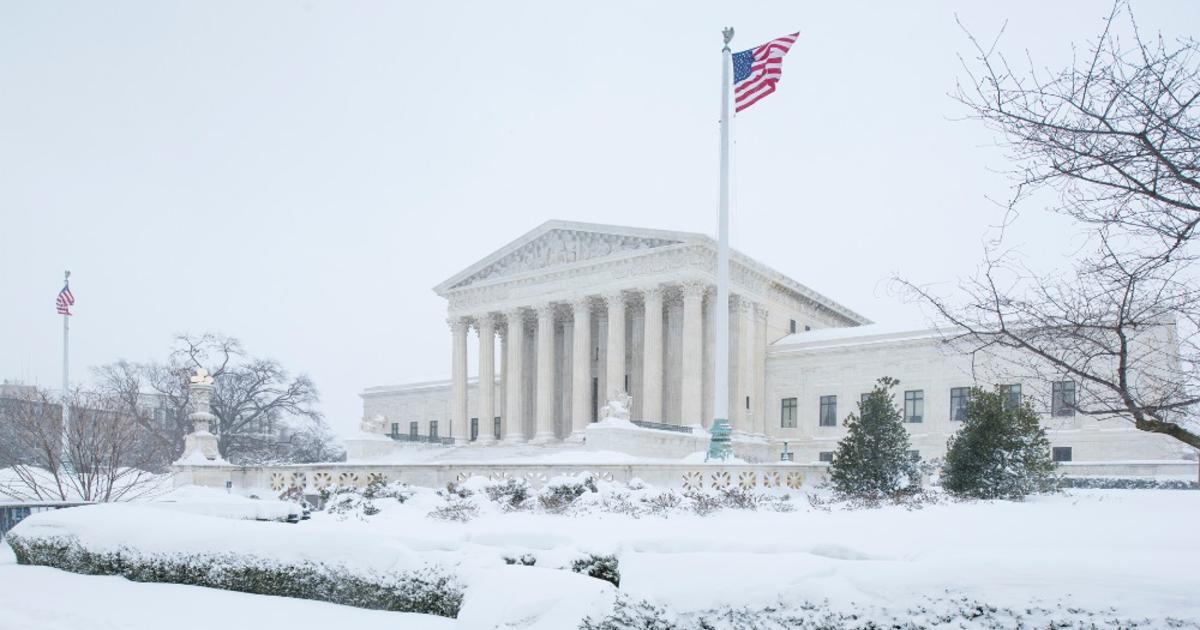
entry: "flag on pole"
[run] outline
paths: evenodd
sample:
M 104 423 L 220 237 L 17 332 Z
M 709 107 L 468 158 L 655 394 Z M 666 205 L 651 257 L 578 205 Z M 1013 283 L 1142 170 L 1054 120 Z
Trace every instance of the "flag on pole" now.
M 755 48 L 732 54 L 735 96 L 735 111 L 740 112 L 761 100 L 776 90 L 776 85 L 781 78 L 783 58 L 798 38 L 798 32 L 769 41 Z
M 63 315 L 71 315 L 69 308 L 76 302 L 69 287 L 69 283 L 66 283 L 58 295 L 56 300 L 57 312 Z

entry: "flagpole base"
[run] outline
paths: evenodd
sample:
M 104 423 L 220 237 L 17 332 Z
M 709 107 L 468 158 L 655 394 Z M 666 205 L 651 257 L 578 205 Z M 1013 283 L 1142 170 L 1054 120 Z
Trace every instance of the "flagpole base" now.
M 710 431 L 710 441 L 708 450 L 706 456 L 706 461 L 713 460 L 726 460 L 730 458 L 732 454 L 731 434 L 732 430 L 731 426 L 727 419 L 723 418 L 717 418 L 714 421 Z

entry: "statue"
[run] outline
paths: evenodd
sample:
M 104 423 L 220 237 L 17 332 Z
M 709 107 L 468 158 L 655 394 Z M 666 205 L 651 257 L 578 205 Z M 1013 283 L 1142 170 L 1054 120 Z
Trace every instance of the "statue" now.
M 630 411 L 632 404 L 632 398 L 628 393 L 621 390 L 614 390 L 610 395 L 607 403 L 602 410 L 602 419 L 613 418 L 628 421 L 630 417 Z

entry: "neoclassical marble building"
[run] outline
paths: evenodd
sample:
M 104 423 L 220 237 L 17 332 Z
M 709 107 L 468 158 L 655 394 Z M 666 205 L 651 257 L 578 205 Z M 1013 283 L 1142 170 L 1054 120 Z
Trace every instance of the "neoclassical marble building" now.
M 551 220 L 433 288 L 447 302 L 452 372 L 450 381 L 366 388 L 362 430 L 396 439 L 480 444 L 579 441 L 611 395 L 625 391 L 632 397 L 631 420 L 685 427 L 707 426 L 714 416 L 716 241 L 700 234 Z M 776 461 L 787 450 L 797 463 L 825 461 L 842 434 L 843 420 L 879 376 L 900 378 L 897 404 L 904 404 L 913 444 L 924 459 L 943 455 L 946 438 L 956 430 L 955 405 L 968 386 L 1007 383 L 1045 408 L 1046 424 L 1060 460 L 1078 462 L 1180 462 L 1194 455 L 1170 439 L 1137 431 L 1118 420 L 1103 422 L 1056 413 L 1051 398 L 1065 391 L 1066 382 L 1032 382 L 1004 372 L 1002 361 L 981 372 L 978 359 L 948 351 L 938 331 L 885 331 L 851 309 L 736 251 L 731 260 L 729 417 L 736 435 L 757 443 L 750 461 Z M 477 345 L 478 370 L 468 374 L 468 346 Z

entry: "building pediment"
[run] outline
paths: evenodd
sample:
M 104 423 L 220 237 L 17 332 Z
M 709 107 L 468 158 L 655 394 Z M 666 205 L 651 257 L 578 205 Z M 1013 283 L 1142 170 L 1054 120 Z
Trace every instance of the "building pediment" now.
M 531 272 L 551 271 L 555 268 L 585 261 L 634 253 L 679 244 L 694 240 L 691 234 L 552 221 L 542 226 L 444 282 L 434 289 L 440 294 L 450 291 L 511 276 L 517 276 Z

